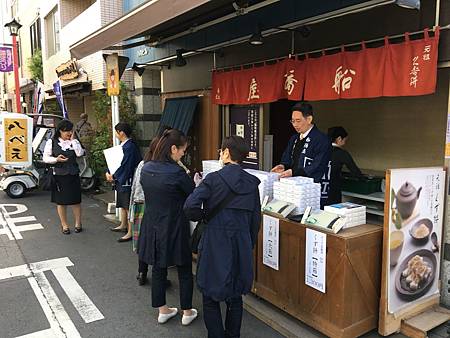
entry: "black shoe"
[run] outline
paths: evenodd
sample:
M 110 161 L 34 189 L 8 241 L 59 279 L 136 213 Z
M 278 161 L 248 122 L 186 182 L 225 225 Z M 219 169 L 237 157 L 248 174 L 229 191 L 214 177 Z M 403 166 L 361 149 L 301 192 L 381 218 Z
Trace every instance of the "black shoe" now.
M 143 273 L 139 273 L 136 277 L 137 281 L 138 279 L 138 284 L 141 286 L 146 284 L 147 282 L 147 275 Z
M 62 232 L 64 235 L 69 235 L 70 233 L 70 229 L 68 228 L 64 228 L 63 227 Z
M 117 241 L 120 243 L 123 242 L 127 242 L 132 240 L 132 237 L 126 238 L 121 238 L 123 237 L 119 238 Z
M 82 225 L 81 225 L 78 227 L 75 226 L 74 231 L 75 233 L 79 233 L 82 232 L 83 228 L 82 230 Z

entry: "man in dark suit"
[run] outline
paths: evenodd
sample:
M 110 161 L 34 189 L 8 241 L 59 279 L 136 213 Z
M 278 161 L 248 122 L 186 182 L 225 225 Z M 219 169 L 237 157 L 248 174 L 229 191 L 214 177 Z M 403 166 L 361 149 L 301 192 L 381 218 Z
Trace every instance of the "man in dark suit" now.
M 311 105 L 307 103 L 297 103 L 292 108 L 292 117 L 290 121 L 296 132 L 289 141 L 287 147 L 282 156 L 281 163 L 273 168 L 272 172 L 280 173 L 280 177 L 304 176 L 313 178 L 315 183 L 321 183 L 321 207 L 326 205 L 328 196 L 330 175 L 331 145 L 330 139 L 313 124 L 314 111 Z

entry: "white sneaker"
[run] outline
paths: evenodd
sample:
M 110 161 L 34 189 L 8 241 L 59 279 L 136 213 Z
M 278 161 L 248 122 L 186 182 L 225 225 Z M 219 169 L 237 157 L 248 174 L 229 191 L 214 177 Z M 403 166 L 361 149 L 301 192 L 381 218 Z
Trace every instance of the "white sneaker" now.
M 168 320 L 177 315 L 178 311 L 178 309 L 176 308 L 169 308 L 169 309 L 171 312 L 167 314 L 164 314 L 160 313 L 158 317 L 158 323 L 162 324 L 167 322 Z
M 197 318 L 198 314 L 197 310 L 196 309 L 192 309 L 190 310 L 194 313 L 192 315 L 188 316 L 187 316 L 183 314 L 182 319 L 182 325 L 186 325 L 185 326 L 190 324 Z

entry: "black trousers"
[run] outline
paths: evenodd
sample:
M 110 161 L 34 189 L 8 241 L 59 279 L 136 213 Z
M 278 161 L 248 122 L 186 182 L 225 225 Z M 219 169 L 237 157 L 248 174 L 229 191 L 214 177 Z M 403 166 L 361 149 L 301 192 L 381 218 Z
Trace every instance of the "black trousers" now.
M 207 296 L 203 295 L 203 314 L 204 320 L 208 333 L 208 338 L 239 338 L 241 326 L 243 310 L 242 296 L 230 298 L 226 300 L 227 312 L 226 311 L 225 330 L 223 325 L 221 313 L 220 303 Z
M 180 291 L 180 305 L 182 310 L 187 310 L 192 309 L 193 285 L 192 266 L 193 265 L 189 264 L 184 266 L 177 266 L 178 275 Z M 167 268 L 161 268 L 156 266 L 152 266 L 152 307 L 157 308 L 166 305 L 166 297 L 167 275 Z
M 142 274 L 147 275 L 148 271 L 148 264 L 140 260 L 138 260 L 139 264 L 138 271 L 138 273 L 144 273 Z

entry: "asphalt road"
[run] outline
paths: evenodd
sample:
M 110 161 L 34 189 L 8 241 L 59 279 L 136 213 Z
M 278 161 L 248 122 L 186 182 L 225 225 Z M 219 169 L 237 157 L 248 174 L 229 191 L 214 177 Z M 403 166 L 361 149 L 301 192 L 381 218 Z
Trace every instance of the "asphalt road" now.
M 79 234 L 72 233 L 67 236 L 61 233 L 55 206 L 49 202 L 49 193 L 36 191 L 21 199 L 13 200 L 0 191 L 0 259 L 0 338 L 19 337 L 174 337 L 207 337 L 201 314 L 201 304 L 198 290 L 194 294 L 194 307 L 200 310 L 200 318 L 188 327 L 182 327 L 180 315 L 163 325 L 156 324 L 157 311 L 150 306 L 150 286 L 139 287 L 135 278 L 137 267 L 137 256 L 131 251 L 131 243 L 117 243 L 118 235 L 108 230 L 111 224 L 103 218 L 106 208 L 104 204 L 86 197 L 83 198 L 83 232 Z M 278 333 L 245 311 L 241 336 L 263 338 L 282 337 Z M 168 305 L 179 307 L 177 272 L 170 269 L 169 276 L 173 284 L 167 295 Z

